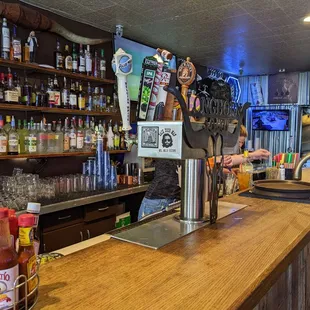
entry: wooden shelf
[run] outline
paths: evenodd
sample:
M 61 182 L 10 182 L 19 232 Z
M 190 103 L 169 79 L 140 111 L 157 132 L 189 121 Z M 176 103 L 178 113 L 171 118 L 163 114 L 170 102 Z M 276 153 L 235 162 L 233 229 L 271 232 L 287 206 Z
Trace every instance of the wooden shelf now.
M 8 60 L 2 59 L 0 59 L 0 66 L 3 66 L 17 69 L 22 70 L 29 70 L 45 74 L 50 75 L 64 76 L 72 79 L 85 81 L 94 83 L 103 84 L 115 84 L 115 80 L 98 78 L 81 74 L 68 72 L 64 70 L 58 70 L 53 68 L 49 68 L 41 67 L 40 66 L 36 64 L 26 63 Z
M 30 154 L 10 155 L 6 155 L 0 156 L 0 160 L 13 159 L 19 159 L 38 158 L 47 158 L 66 157 L 85 156 L 94 156 L 96 152 L 70 152 L 66 153 L 60 153 L 40 154 Z M 124 150 L 113 150 L 108 152 L 111 154 L 120 154 L 127 153 L 130 151 Z
M 59 114 L 79 115 L 100 116 L 117 116 L 121 115 L 119 113 L 109 112 L 102 112 L 92 111 L 72 109 L 56 108 L 42 107 L 28 106 L 19 104 L 1 103 L 0 104 L 0 110 L 24 111 L 29 111 L 46 113 Z

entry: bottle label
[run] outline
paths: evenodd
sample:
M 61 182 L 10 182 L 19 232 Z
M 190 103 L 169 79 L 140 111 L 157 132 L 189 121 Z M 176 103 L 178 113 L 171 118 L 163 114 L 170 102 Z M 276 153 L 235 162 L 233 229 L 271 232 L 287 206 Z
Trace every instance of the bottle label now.
M 89 57 L 87 57 L 86 60 L 86 72 L 92 72 L 92 59 Z
M 50 103 L 48 104 L 55 104 L 55 96 L 54 91 L 49 91 L 47 92 L 49 96 L 48 102 Z
M 78 63 L 77 60 L 73 60 L 72 63 L 72 69 L 75 71 L 77 71 L 78 67 Z
M 106 61 L 105 60 L 101 60 L 100 63 L 100 71 L 106 71 Z
M 2 28 L 2 51 L 9 52 L 10 50 L 10 33 L 9 28 Z
M 15 87 L 19 97 L 21 97 L 21 87 L 19 86 L 17 86 Z
M 83 97 L 79 97 L 78 100 L 78 105 L 79 109 L 85 109 L 85 98 Z
M 22 56 L 21 41 L 19 40 L 13 39 L 12 43 L 13 49 L 13 55 L 14 59 L 16 59 L 20 61 L 21 61 Z
M 80 56 L 79 59 L 80 60 L 79 67 L 79 72 L 85 72 L 85 58 Z
M 54 91 L 54 104 L 55 106 L 59 106 L 61 105 L 61 101 L 60 92 L 58 91 Z
M 7 153 L 7 140 L 6 136 L 0 136 L 0 153 Z
M 56 57 L 56 68 L 63 68 L 63 56 L 58 54 Z
M 76 147 L 77 143 L 77 138 L 75 133 L 73 132 L 74 133 L 70 133 L 70 147 Z
M 4 100 L 4 90 L 2 89 L 0 89 L 0 99 L 1 101 Z
M 91 137 L 91 142 L 92 146 L 91 144 L 91 149 L 94 150 L 96 149 L 96 144 L 97 138 L 95 133 L 93 133 Z
M 18 139 L 15 137 L 11 137 L 13 138 L 9 138 L 8 145 L 9 143 L 9 152 L 18 152 Z
M 64 106 L 65 104 L 66 106 L 66 104 L 68 100 L 68 95 L 69 97 L 68 90 L 67 89 L 63 89 L 62 94 L 62 99 L 61 97 Z
M 70 106 L 75 106 L 76 108 L 77 104 L 77 98 L 75 94 L 70 94 Z
M 14 295 L 14 291 L 6 292 L 4 292 L 12 289 L 14 285 L 14 281 L 15 281 L 19 274 L 19 270 L 18 263 L 17 265 L 13 267 L 8 269 L 0 270 L 0 309 L 7 309 L 11 307 L 9 306 L 13 306 Z M 18 288 L 16 291 L 17 297 L 16 295 L 16 300 L 18 300 Z
M 4 95 L 5 97 L 5 101 L 10 102 L 18 102 L 19 100 L 19 96 L 17 91 L 6 90 L 4 94 L 6 95 Z
M 77 149 L 83 149 L 84 143 L 84 138 L 82 134 L 78 134 L 77 137 Z
M 71 56 L 67 56 L 65 59 L 65 69 L 71 71 L 73 66 L 72 58 Z
M 36 255 L 34 255 L 28 260 L 27 267 L 27 278 L 29 279 L 36 274 L 37 270 L 36 257 Z M 37 285 L 37 283 L 38 279 L 36 277 L 28 281 L 28 293 L 29 293 L 33 290 L 34 290 Z
M 68 151 L 70 147 L 70 136 L 66 134 L 64 137 L 64 151 Z
M 114 146 L 115 148 L 119 148 L 120 144 L 120 137 L 117 135 L 115 135 L 114 138 Z
M 35 153 L 37 150 L 37 138 L 35 137 L 29 137 L 28 139 L 29 147 L 28 149 L 29 153 Z
M 33 231 L 32 227 L 20 227 L 19 230 L 19 240 L 20 246 L 29 246 L 33 244 Z

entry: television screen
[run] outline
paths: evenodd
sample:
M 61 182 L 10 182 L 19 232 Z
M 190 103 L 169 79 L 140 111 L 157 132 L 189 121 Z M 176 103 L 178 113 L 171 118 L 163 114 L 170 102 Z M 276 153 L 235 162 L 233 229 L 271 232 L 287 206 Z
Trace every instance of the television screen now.
M 288 131 L 289 129 L 289 110 L 253 110 L 252 113 L 252 129 L 254 130 L 277 131 Z
M 156 54 L 156 49 L 136 42 L 125 38 L 121 37 L 114 36 L 114 48 L 116 52 L 118 48 L 122 48 L 126 52 L 132 55 L 133 71 L 127 78 L 130 97 L 131 100 L 136 101 L 138 100 L 141 74 L 142 69 L 142 65 L 144 58 L 148 56 L 152 56 Z M 172 69 L 176 69 L 176 57 L 174 56 L 170 62 L 168 66 Z

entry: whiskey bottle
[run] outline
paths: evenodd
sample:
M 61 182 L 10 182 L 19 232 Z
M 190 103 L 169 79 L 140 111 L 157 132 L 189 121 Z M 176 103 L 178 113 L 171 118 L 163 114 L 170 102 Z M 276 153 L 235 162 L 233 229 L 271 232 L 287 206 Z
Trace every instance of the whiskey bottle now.
M 66 109 L 69 108 L 70 102 L 70 92 L 68 86 L 67 87 L 66 77 L 64 77 L 63 89 L 62 89 L 61 93 L 61 97 L 62 107 Z
M 87 76 L 92 76 L 92 56 L 90 51 L 90 47 L 91 46 L 87 45 L 87 49 L 85 54 L 87 55 L 85 55 L 86 61 L 86 70 Z
M 59 69 L 63 69 L 63 56 L 61 52 L 59 39 L 57 37 L 56 44 L 56 49 L 54 53 L 55 64 L 55 68 L 59 70 Z
M 24 82 L 22 89 L 22 92 L 21 103 L 25 105 L 30 106 L 31 104 L 31 100 L 32 86 L 28 83 L 28 79 L 25 75 Z
M 79 85 L 78 100 L 78 109 L 81 110 L 85 110 L 85 93 L 83 91 L 82 84 L 80 81 Z
M 72 81 L 71 81 L 70 98 L 70 109 L 77 109 L 77 96 L 75 87 L 75 83 Z
M 21 39 L 17 37 L 16 32 L 17 32 L 17 28 L 14 24 L 13 28 L 12 41 L 11 43 L 12 47 L 13 60 L 20 62 L 22 61 L 22 52 Z
M 70 73 L 72 70 L 73 63 L 72 61 L 72 57 L 69 52 L 69 46 L 67 45 L 65 45 L 64 58 L 64 62 L 65 70 L 69 71 Z
M 61 101 L 60 88 L 58 82 L 58 80 L 56 75 L 55 73 L 53 84 L 54 100 L 54 107 L 61 107 Z
M 73 43 L 72 46 L 72 72 L 77 73 L 78 71 L 78 58 L 77 56 L 75 43 Z
M 80 44 L 79 55 L 79 60 L 78 67 L 79 65 L 78 69 L 79 73 L 84 74 L 85 74 L 86 68 L 85 60 L 85 56 L 83 48 L 83 46 L 84 45 Z

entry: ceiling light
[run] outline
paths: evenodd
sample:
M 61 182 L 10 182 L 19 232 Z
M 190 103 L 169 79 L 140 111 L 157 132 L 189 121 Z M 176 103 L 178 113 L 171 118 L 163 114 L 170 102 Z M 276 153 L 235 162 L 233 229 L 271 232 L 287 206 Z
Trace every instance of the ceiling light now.
M 305 17 L 303 21 L 309 23 L 310 23 L 310 15 L 306 17 Z

